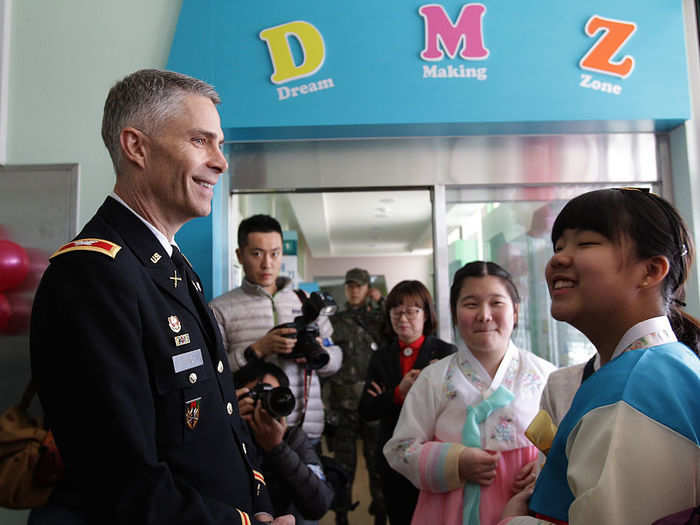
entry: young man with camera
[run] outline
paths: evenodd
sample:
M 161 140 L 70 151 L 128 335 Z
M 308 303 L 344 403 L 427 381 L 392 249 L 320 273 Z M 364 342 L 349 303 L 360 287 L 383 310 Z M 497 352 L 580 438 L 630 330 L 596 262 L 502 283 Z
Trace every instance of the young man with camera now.
M 257 464 L 261 466 L 274 509 L 294 515 L 297 524 L 309 523 L 304 520 L 319 520 L 329 509 L 335 494 L 324 473 L 321 461 L 309 439 L 299 426 L 288 427 L 284 418 L 294 409 L 294 397 L 289 388 L 288 378 L 280 368 L 270 363 L 259 360 L 243 367 L 234 374 L 234 383 L 243 386 L 236 391 L 241 417 L 247 421 L 257 446 Z
M 300 353 L 297 343 L 297 329 L 290 326 L 278 327 L 283 324 L 295 322 L 298 317 L 307 317 L 302 310 L 302 303 L 289 278 L 279 276 L 282 259 L 282 230 L 278 221 L 267 215 L 253 215 L 239 224 L 237 257 L 246 275 L 241 286 L 216 298 L 210 303 L 220 329 L 231 369 L 235 371 L 249 363 L 261 360 L 278 364 L 289 378 L 290 388 L 296 398 L 296 407 L 286 420 L 290 426 L 300 425 L 315 446 L 319 445 L 324 423 L 324 416 L 319 377 L 327 377 L 338 371 L 342 362 L 342 351 L 331 341 L 332 327 L 327 317 L 321 314 L 317 320 L 318 334 L 316 350 L 328 354 L 328 362 L 315 370 Z

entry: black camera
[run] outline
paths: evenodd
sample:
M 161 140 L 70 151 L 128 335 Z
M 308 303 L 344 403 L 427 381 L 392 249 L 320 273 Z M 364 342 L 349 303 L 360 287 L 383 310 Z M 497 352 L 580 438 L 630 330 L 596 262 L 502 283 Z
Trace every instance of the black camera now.
M 296 328 L 296 334 L 287 334 L 283 336 L 297 340 L 291 354 L 279 354 L 284 358 L 306 358 L 306 367 L 313 370 L 321 368 L 328 363 L 330 356 L 316 340 L 320 335 L 317 320 L 319 316 L 330 316 L 336 312 L 337 306 L 332 296 L 323 292 L 313 292 L 308 298 L 302 291 L 298 295 L 302 303 L 302 315 L 295 317 L 294 321 L 278 325 L 274 328 Z
M 295 406 L 296 401 L 292 392 L 289 388 L 281 386 L 277 387 L 273 387 L 266 383 L 257 383 L 254 388 L 242 397 L 250 396 L 256 403 L 259 399 L 262 406 L 273 418 L 279 419 L 292 413 Z

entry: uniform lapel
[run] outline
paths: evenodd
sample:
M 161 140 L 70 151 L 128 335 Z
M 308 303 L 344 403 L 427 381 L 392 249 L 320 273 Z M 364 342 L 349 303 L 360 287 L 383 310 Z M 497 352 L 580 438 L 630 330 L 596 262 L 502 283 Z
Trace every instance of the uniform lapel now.
M 194 305 L 202 313 L 199 317 L 201 321 L 202 327 L 208 338 L 212 348 L 217 348 L 220 344 L 220 336 L 217 323 L 210 308 L 204 299 L 203 290 L 200 279 L 189 263 L 184 277 L 185 289 L 186 291 L 188 286 L 190 291 L 189 296 Z M 212 357 L 217 353 L 213 350 Z
M 124 242 L 139 260 L 151 277 L 156 285 L 198 318 L 198 313 L 188 293 L 185 277 L 179 275 L 175 276 L 175 268 L 171 259 L 161 244 L 143 222 L 124 206 L 112 198 L 108 197 L 99 210 L 98 215 L 115 229 L 121 235 Z M 176 277 L 183 279 L 178 281 Z M 177 289 L 174 283 L 178 283 Z

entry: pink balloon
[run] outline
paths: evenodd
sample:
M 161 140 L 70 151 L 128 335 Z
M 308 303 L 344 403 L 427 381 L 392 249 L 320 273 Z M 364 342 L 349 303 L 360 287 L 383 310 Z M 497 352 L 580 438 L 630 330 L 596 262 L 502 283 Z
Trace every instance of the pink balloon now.
M 49 263 L 49 253 L 43 250 L 34 248 L 24 248 L 27 254 L 29 259 L 28 273 L 22 283 L 18 286 L 12 289 L 13 292 L 35 293 L 41 278 Z
M 0 240 L 0 291 L 10 290 L 21 284 L 26 277 L 29 270 L 29 258 L 25 250 L 20 245 L 8 240 Z
M 8 325 L 11 314 L 11 309 L 10 304 L 8 300 L 4 294 L 0 293 L 0 333 L 4 332 Z
M 27 333 L 29 329 L 33 299 L 31 295 L 18 293 L 9 293 L 4 296 L 9 305 L 10 314 L 6 324 L 5 328 L 0 331 L 6 334 L 15 335 Z

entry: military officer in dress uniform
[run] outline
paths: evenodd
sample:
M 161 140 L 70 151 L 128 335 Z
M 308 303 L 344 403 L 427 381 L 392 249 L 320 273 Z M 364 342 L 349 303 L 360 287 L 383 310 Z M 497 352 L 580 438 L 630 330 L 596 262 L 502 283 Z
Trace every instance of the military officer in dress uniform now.
M 49 506 L 35 512 L 29 522 L 41 523 L 42 516 L 72 511 L 75 523 L 124 524 L 294 524 L 293 516 L 273 517 L 264 479 L 248 458 L 253 441 L 239 416 L 233 381 L 215 320 L 205 302 L 200 280 L 176 246 L 174 235 L 187 220 L 210 214 L 214 186 L 228 165 L 221 151 L 223 135 L 217 110 L 218 96 L 210 85 L 193 78 L 167 71 L 141 70 L 126 77 L 112 88 L 105 104 L 102 135 L 117 173 L 114 190 L 80 234 L 54 254 L 37 292 L 31 323 L 31 366 L 42 404 L 65 463 L 65 478 L 54 491 Z

